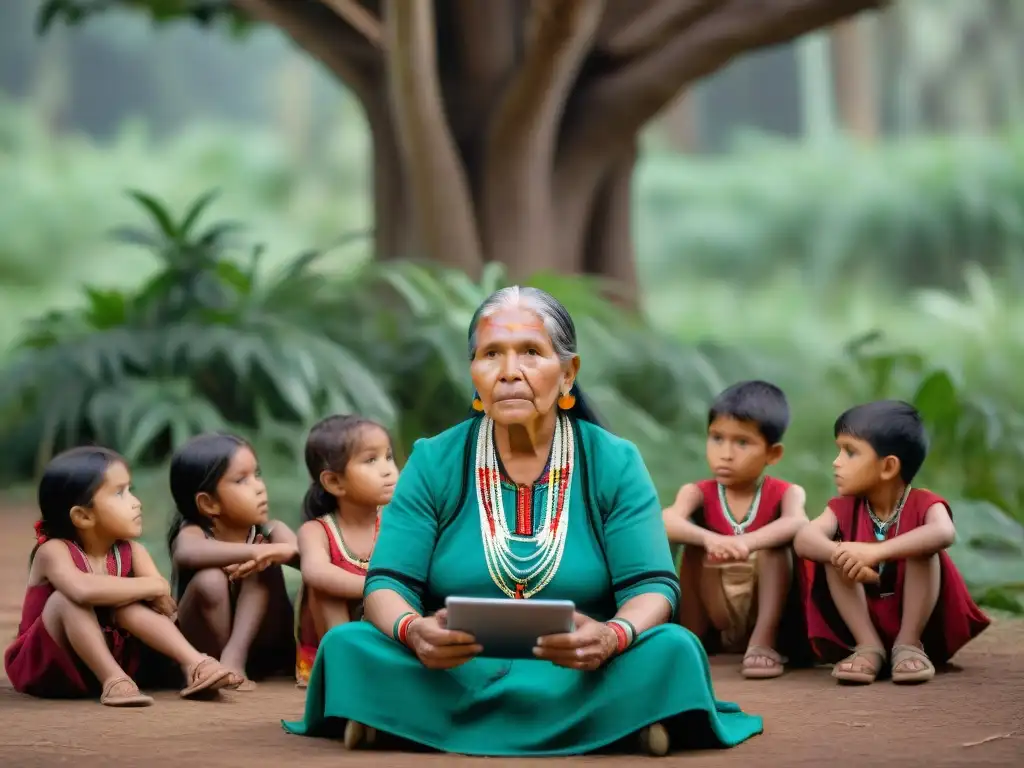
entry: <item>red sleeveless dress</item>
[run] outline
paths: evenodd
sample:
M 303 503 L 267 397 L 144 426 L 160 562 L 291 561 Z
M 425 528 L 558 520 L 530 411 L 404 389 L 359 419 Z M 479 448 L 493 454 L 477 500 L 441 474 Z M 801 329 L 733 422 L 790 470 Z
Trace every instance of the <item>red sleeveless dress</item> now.
M 321 639 L 316 630 L 308 604 L 305 598 L 305 586 L 303 585 L 296 600 L 295 625 L 296 655 L 296 679 L 301 684 L 307 684 L 319 645 Z M 321 517 L 316 522 L 323 526 L 329 546 L 331 564 L 353 574 L 366 577 L 367 569 L 349 561 L 345 556 L 342 549 L 344 545 L 340 531 L 333 518 Z M 360 620 L 362 615 L 362 600 L 349 601 L 350 616 L 353 621 Z M 375 531 L 379 532 L 380 520 L 378 515 Z
M 940 594 L 934 611 L 921 638 L 925 652 L 935 664 L 945 663 L 966 644 L 982 632 L 991 623 L 970 596 L 964 581 L 949 555 L 944 551 L 939 553 L 941 576 Z M 836 661 L 848 655 L 854 643 L 832 600 L 824 571 L 825 564 L 815 563 L 813 569 L 813 579 L 807 602 L 807 617 L 809 634 L 814 651 L 825 660 Z M 865 585 L 871 618 L 887 649 L 892 648 L 901 624 L 905 561 L 900 560 L 883 567 L 881 585 Z M 863 499 L 852 497 L 839 497 L 831 500 L 828 505 L 838 520 L 837 541 L 860 542 L 876 542 L 874 526 Z M 886 537 L 891 538 L 924 525 L 929 507 L 940 503 L 952 514 L 948 504 L 943 498 L 927 490 L 912 489 L 901 512 L 899 522 L 887 531 Z
M 799 665 L 811 661 L 811 652 L 807 637 L 804 607 L 805 597 L 808 587 L 806 576 L 807 569 L 802 560 L 793 553 L 793 578 L 780 623 L 776 643 L 776 650 L 788 659 L 790 665 Z M 747 520 L 742 521 L 743 533 L 752 533 L 779 519 L 783 497 L 792 484 L 774 477 L 764 476 L 757 509 L 749 511 Z M 707 529 L 724 536 L 738 535 L 734 522 L 721 504 L 717 481 L 710 479 L 696 483 L 703 496 L 700 524 Z
M 22 617 L 17 637 L 7 649 L 4 658 L 6 673 L 15 691 L 43 698 L 72 698 L 98 696 L 102 690 L 100 684 L 92 673 L 71 650 L 62 648 L 48 633 L 42 619 L 43 609 L 50 596 L 56 591 L 52 585 L 45 583 L 28 587 L 23 605 Z M 134 678 L 138 670 L 141 658 L 141 645 L 125 632 L 114 625 L 112 611 L 108 608 L 97 608 L 96 613 L 113 657 L 126 673 Z M 129 541 L 118 541 L 108 554 L 106 560 L 107 576 L 133 577 L 132 550 Z M 91 572 L 86 555 L 75 542 L 64 541 L 77 568 L 86 574 Z

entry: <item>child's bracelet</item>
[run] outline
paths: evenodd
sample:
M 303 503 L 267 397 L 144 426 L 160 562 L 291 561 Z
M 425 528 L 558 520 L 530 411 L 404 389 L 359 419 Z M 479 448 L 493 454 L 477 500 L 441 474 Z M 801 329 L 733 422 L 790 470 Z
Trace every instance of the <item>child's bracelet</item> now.
M 636 638 L 637 634 L 635 628 L 629 621 L 619 618 L 615 618 L 605 623 L 615 632 L 617 640 L 616 655 L 620 654 L 624 652 L 632 645 Z
M 393 626 L 392 636 L 395 640 L 403 645 L 408 645 L 408 630 L 413 621 L 421 617 L 413 612 L 407 612 L 400 615 L 396 620 Z

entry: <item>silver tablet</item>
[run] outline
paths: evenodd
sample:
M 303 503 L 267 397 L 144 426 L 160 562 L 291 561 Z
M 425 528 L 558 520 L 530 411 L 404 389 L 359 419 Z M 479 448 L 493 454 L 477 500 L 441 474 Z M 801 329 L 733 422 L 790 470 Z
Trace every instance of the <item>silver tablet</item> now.
M 534 658 L 533 649 L 538 638 L 545 635 L 573 632 L 575 606 L 572 601 L 561 600 L 449 597 L 446 601 L 448 629 L 466 632 L 474 636 L 483 649 L 480 655 L 484 657 L 513 659 Z

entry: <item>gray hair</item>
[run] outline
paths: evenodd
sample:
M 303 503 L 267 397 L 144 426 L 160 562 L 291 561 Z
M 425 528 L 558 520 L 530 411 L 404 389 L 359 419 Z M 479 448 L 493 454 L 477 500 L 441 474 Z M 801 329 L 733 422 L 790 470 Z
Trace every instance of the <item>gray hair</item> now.
M 500 289 L 489 296 L 475 312 L 469 327 L 469 357 L 473 360 L 477 346 L 477 331 L 479 322 L 505 308 L 518 307 L 534 312 L 541 319 L 555 351 L 561 361 L 567 362 L 577 355 L 577 337 L 574 323 L 566 308 L 552 295 L 538 288 L 515 285 Z

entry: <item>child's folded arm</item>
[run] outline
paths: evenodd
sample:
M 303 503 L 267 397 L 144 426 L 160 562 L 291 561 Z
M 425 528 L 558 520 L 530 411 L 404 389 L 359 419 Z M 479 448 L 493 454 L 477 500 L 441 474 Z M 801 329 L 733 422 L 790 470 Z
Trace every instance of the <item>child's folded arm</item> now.
M 817 562 L 830 563 L 833 555 L 838 545 L 834 540 L 838 529 L 838 522 L 834 513 L 830 507 L 827 506 L 820 516 L 801 527 L 794 540 L 794 547 L 796 552 L 800 557 Z
M 261 553 L 260 545 L 217 541 L 207 537 L 198 526 L 185 526 L 181 531 L 175 541 L 171 555 L 175 567 L 193 570 L 201 570 L 211 568 L 222 568 L 256 559 Z
M 682 544 L 707 548 L 708 537 L 714 534 L 691 521 L 692 516 L 703 505 L 703 496 L 700 490 L 696 485 L 691 483 L 682 486 L 679 491 L 673 504 L 663 511 L 663 521 L 669 540 L 675 544 Z
M 301 570 L 303 582 L 306 586 L 336 598 L 355 600 L 363 598 L 365 576 L 354 574 L 332 564 L 328 551 L 328 546 L 325 533 L 319 523 L 311 522 L 300 527 L 298 535 L 298 543 L 301 559 Z
M 884 561 L 928 557 L 951 546 L 955 542 L 956 530 L 945 504 L 935 503 L 927 510 L 924 524 L 908 532 L 897 535 L 878 544 L 880 561 Z
M 118 606 L 157 598 L 169 593 L 169 586 L 161 576 L 141 576 L 137 578 L 124 578 L 115 576 L 84 573 L 76 567 L 63 541 L 53 540 L 42 545 L 36 554 L 41 575 L 59 592 L 76 604 L 92 606 Z
M 778 519 L 753 532 L 742 536 L 751 551 L 782 547 L 793 543 L 795 536 L 809 522 L 805 510 L 806 494 L 800 485 L 791 485 L 784 493 L 781 504 L 781 512 Z
M 289 528 L 284 522 L 274 520 L 270 525 L 269 530 L 269 543 L 277 545 L 286 545 L 294 547 L 296 553 L 294 558 L 286 564 L 297 568 L 300 560 L 300 552 L 298 546 L 298 539 L 296 533 Z

